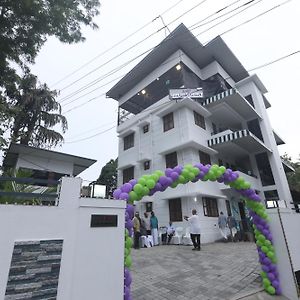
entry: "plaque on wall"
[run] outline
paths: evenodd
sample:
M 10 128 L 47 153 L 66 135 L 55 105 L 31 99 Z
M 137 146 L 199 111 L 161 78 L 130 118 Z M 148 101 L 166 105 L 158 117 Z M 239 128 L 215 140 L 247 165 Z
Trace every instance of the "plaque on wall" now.
M 118 225 L 118 216 L 116 215 L 91 215 L 91 220 L 90 227 L 117 227 Z

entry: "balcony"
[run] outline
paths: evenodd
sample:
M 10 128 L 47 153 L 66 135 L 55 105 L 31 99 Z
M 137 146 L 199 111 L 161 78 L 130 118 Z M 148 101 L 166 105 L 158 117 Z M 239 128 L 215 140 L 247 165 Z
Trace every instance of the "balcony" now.
M 229 89 L 221 93 L 206 99 L 202 104 L 206 108 L 213 114 L 211 118 L 214 122 L 215 119 L 218 123 L 225 124 L 230 127 L 234 127 L 241 122 L 241 119 L 245 120 L 249 120 L 257 118 L 262 119 L 261 117 L 254 108 L 235 88 Z
M 212 138 L 208 140 L 208 146 L 216 150 L 221 152 L 225 155 L 233 156 L 242 156 L 246 154 L 259 152 L 264 151 L 272 152 L 272 150 L 265 146 L 265 144 L 260 140 L 252 133 L 248 130 L 244 129 L 245 130 L 233 131 L 229 129 L 222 133 L 222 132 L 212 136 Z

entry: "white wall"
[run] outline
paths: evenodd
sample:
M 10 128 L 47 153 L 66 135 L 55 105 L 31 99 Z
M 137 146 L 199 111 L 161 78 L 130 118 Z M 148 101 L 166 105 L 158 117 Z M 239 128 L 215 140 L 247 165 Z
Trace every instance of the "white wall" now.
M 57 298 L 59 300 L 69 300 L 98 299 L 100 294 L 105 299 L 123 299 L 123 288 L 124 240 L 125 202 L 102 199 L 80 198 L 81 179 L 63 177 L 59 205 L 54 207 L 40 206 L 0 205 L 0 300 L 4 298 L 13 249 L 15 241 L 32 240 L 63 239 L 63 247 Z M 112 214 L 118 216 L 118 227 L 90 228 L 91 214 Z
M 299 233 L 300 223 L 300 214 L 297 214 L 288 209 L 284 209 L 268 209 L 267 212 L 271 218 L 270 227 L 273 237 L 273 241 L 275 248 L 278 261 L 277 265 L 280 276 L 281 287 L 284 295 L 291 300 L 295 300 L 299 298 L 297 291 L 294 272 L 300 270 L 300 257 L 299 253 L 300 239 Z

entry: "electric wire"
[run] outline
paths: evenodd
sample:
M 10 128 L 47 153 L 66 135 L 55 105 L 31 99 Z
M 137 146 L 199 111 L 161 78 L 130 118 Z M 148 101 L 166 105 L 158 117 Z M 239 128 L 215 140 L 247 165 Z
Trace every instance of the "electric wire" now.
M 156 48 L 157 47 L 151 47 L 151 48 L 145 51 L 141 54 L 133 58 L 133 59 L 126 63 L 114 69 L 103 75 L 99 78 L 91 82 L 75 91 L 68 95 L 67 95 L 61 99 L 60 100 L 59 102 L 62 103 L 70 98 L 87 89 L 111 75 L 122 69 L 124 67 L 133 61 L 147 53 Z M 208 17 L 212 16 L 217 13 L 223 10 L 224 9 L 220 9 L 219 11 L 209 16 Z M 90 93 L 87 93 L 76 99 L 78 99 L 81 97 L 85 96 Z M 228 7 L 233 4 L 239 1 L 236 1 L 227 6 Z M 246 3 L 250 4 L 253 0 Z M 163 41 L 165 42 L 168 40 L 166 39 Z M 206 18 L 201 21 L 208 19 Z M 261 1 L 263 0 L 259 0 L 259 2 Z M 197 26 L 195 29 L 198 28 Z M 212 20 L 213 21 L 216 19 Z M 168 26 L 170 23 L 167 25 Z
M 110 59 L 104 63 L 97 67 L 92 70 L 64 87 L 59 90 L 62 91 L 72 86 L 79 81 L 85 78 L 96 71 L 122 55 L 132 49 L 144 42 L 151 37 L 167 27 L 168 26 L 173 23 L 174 20 L 162 27 L 156 31 L 152 33 L 128 48 L 127 48 Z M 190 9 L 186 11 L 182 14 L 179 16 L 181 17 L 185 15 L 191 11 L 196 8 L 200 5 L 206 2 L 208 0 L 202 0 L 202 1 Z M 176 21 L 178 18 L 177 16 Z
M 160 15 L 164 15 L 166 13 L 175 7 L 184 0 L 180 0 L 178 1 L 170 7 L 168 8 L 159 15 L 152 20 L 148 22 L 136 30 L 113 45 L 90 60 L 62 78 L 51 85 L 51 87 L 55 86 L 60 83 L 64 81 L 71 76 L 75 74 L 100 57 L 107 53 L 133 36 L 147 27 L 159 18 Z

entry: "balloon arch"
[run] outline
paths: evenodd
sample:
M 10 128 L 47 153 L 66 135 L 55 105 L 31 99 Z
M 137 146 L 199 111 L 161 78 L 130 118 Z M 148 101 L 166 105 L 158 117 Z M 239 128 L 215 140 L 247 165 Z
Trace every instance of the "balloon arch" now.
M 130 268 L 132 263 L 131 256 L 133 229 L 133 223 L 132 219 L 134 214 L 133 202 L 140 200 L 145 196 L 150 196 L 159 191 L 165 191 L 168 187 L 175 188 L 180 184 L 185 184 L 189 182 L 195 183 L 199 180 L 206 181 L 215 181 L 228 185 L 240 194 L 245 202 L 253 222 L 253 226 L 260 263 L 262 267 L 261 275 L 264 288 L 270 295 L 281 294 L 281 289 L 279 281 L 279 275 L 277 269 L 275 251 L 272 240 L 273 240 L 269 225 L 269 220 L 265 207 L 260 198 L 253 189 L 250 188 L 250 183 L 246 182 L 238 173 L 224 167 L 216 165 L 204 165 L 198 163 L 194 165 L 188 164 L 184 166 L 177 166 L 173 168 L 167 168 L 165 172 L 157 171 L 150 175 L 143 175 L 139 180 L 133 179 L 116 189 L 113 194 L 115 199 L 127 201 L 127 206 L 125 214 L 125 238 L 124 267 L 124 300 L 131 300 L 130 287 L 132 280 L 130 272 Z

